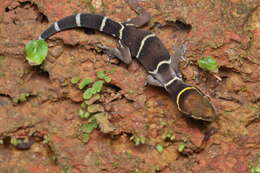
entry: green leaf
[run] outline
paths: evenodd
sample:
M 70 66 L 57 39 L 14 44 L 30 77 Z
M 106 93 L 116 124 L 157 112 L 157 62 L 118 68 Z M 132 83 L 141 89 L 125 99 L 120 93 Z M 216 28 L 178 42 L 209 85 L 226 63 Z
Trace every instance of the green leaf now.
M 218 71 L 218 65 L 216 61 L 213 57 L 209 56 L 205 56 L 207 57 L 202 57 L 199 61 L 198 59 L 198 63 L 199 67 L 205 70 L 206 70 L 217 73 Z
M 103 86 L 103 84 L 104 82 L 100 80 L 98 81 L 96 81 L 93 85 L 92 87 L 93 91 L 92 89 L 92 94 L 95 94 L 101 91 Z
M 184 143 L 180 143 L 178 146 L 178 150 L 179 152 L 183 152 L 185 148 L 185 144 Z
M 50 137 L 48 135 L 44 135 L 43 139 L 42 143 L 43 141 L 43 144 L 48 144 L 50 141 Z
M 85 102 L 82 102 L 80 106 L 81 108 L 85 109 L 87 105 L 86 104 Z
M 146 140 L 145 136 L 140 136 L 134 135 L 130 137 L 130 140 L 133 141 L 136 146 L 139 146 L 141 144 L 145 144 Z
M 92 92 L 93 89 L 91 88 L 89 88 L 86 90 L 85 91 L 83 94 L 83 98 L 87 100 L 91 98 L 93 94 L 93 90 Z
M 88 142 L 90 137 L 88 133 L 83 133 L 81 136 L 81 140 L 83 143 L 87 143 Z
M 112 79 L 110 77 L 106 76 L 104 79 L 106 83 L 107 81 L 107 83 L 111 82 Z
M 26 59 L 29 63 L 31 65 L 38 65 L 42 64 L 42 63 L 46 57 L 48 52 L 48 47 L 47 43 L 43 40 L 33 40 L 28 43 L 27 43 L 25 47 Z
M 159 144 L 156 145 L 156 150 L 161 153 L 161 151 L 162 153 L 164 149 L 163 145 Z
M 174 140 L 175 136 L 174 136 L 172 131 L 168 131 L 166 132 L 162 135 L 162 139 L 166 141 L 169 140 L 171 141 Z
M 110 70 L 106 70 L 106 72 L 111 74 L 115 72 L 117 70 L 114 68 Z
M 27 99 L 30 95 L 30 93 L 21 93 L 21 94 L 11 100 L 15 103 L 23 102 L 27 101 Z
M 95 122 L 90 122 L 92 123 L 82 124 L 82 125 L 80 129 L 81 132 L 84 133 L 88 133 L 88 134 L 92 132 L 96 127 L 97 129 L 97 123 Z
M 90 113 L 88 112 L 83 111 L 85 110 L 80 109 L 79 112 L 80 119 L 81 118 L 87 119 L 90 115 Z
M 85 112 L 83 116 L 81 117 L 86 119 L 90 117 L 90 113 L 89 112 Z
M 105 71 L 103 70 L 101 71 L 97 71 L 96 74 L 97 78 L 101 79 L 105 79 L 103 78 L 107 75 L 105 75 Z
M 113 170 L 114 169 L 118 168 L 119 164 L 119 162 L 113 162 L 112 165 Z
M 79 85 L 79 89 L 83 89 L 84 87 L 92 82 L 92 79 L 88 78 L 86 78 L 82 80 Z
M 78 83 L 80 79 L 80 77 L 76 76 L 71 79 L 71 83 L 74 84 Z
M 15 138 L 11 138 L 10 142 L 13 146 L 17 146 L 19 144 L 19 140 Z
M 111 78 L 104 73 L 107 72 L 103 70 L 101 71 L 97 71 L 96 74 L 97 78 L 105 80 L 105 82 L 109 83 L 110 81 L 111 83 Z

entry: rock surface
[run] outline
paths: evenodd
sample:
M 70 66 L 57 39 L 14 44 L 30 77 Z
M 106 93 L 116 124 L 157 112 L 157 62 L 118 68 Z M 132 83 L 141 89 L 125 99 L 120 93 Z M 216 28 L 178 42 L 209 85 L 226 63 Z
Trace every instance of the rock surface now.
M 0 172 L 15 172 L 52 173 L 61 172 L 86 173 L 90 172 L 95 173 L 105 172 L 124 173 L 159 172 L 163 173 L 196 172 L 204 173 L 213 172 L 244 173 L 248 171 L 248 164 L 254 165 L 259 157 L 260 133 L 259 125 L 260 99 L 260 2 L 256 0 L 226 0 L 222 1 L 194 0 L 160 0 L 142 1 L 141 5 L 151 14 L 152 19 L 148 26 L 143 28 L 155 32 L 172 54 L 172 43 L 179 44 L 188 39 L 187 59 L 180 67 L 186 82 L 198 87 L 210 96 L 218 111 L 218 119 L 210 125 L 188 119 L 182 116 L 166 92 L 159 88 L 144 86 L 146 73 L 142 67 L 137 63 L 127 66 L 123 64 L 109 64 L 106 55 L 101 54 L 95 44 L 100 43 L 109 46 L 116 47 L 116 42 L 112 38 L 100 33 L 86 35 L 78 30 L 65 31 L 52 36 L 48 41 L 50 53 L 42 67 L 33 68 L 25 61 L 24 46 L 30 40 L 36 39 L 40 33 L 55 21 L 65 16 L 79 12 L 86 12 L 106 15 L 117 21 L 124 21 L 137 15 L 121 0 L 52 0 L 52 2 L 45 0 L 1 0 L 0 7 L 0 161 Z M 70 83 L 70 79 L 75 76 L 96 79 L 95 73 L 101 70 L 114 71 L 109 75 L 112 80 L 109 84 L 105 84 L 99 100 L 95 100 L 109 116 L 99 117 L 100 127 L 93 130 L 88 143 L 84 144 L 78 137 L 79 127 L 86 122 L 77 115 L 82 101 L 82 91 Z M 218 81 L 213 75 L 198 68 L 197 61 L 203 56 L 214 56 L 220 66 L 219 75 L 223 81 Z M 18 151 L 14 144 L 13 138 L 19 139 L 31 137 L 35 141 L 29 150 Z M 192 26 L 191 32 L 187 33 L 165 25 L 169 21 L 177 21 L 184 21 Z M 145 137 L 145 143 L 137 146 L 129 139 L 132 135 Z M 25 101 L 20 103 L 14 103 L 13 100 L 22 94 L 28 95 Z M 163 140 L 162 135 L 169 131 L 174 135 L 173 140 Z M 178 146 L 181 142 L 185 144 L 185 149 L 183 153 L 178 153 Z M 158 144 L 163 145 L 163 150 L 160 154 L 154 147 Z M 210 129 L 216 129 L 214 133 L 208 139 Z M 155 27 L 159 22 L 162 27 Z

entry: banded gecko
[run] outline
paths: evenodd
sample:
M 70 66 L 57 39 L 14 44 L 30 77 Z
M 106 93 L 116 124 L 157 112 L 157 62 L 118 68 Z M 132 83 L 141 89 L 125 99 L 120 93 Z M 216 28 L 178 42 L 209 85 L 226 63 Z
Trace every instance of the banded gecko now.
M 216 117 L 216 113 L 214 108 L 206 96 L 197 88 L 183 82 L 181 74 L 178 68 L 179 59 L 184 55 L 186 47 L 185 44 L 175 51 L 175 55 L 171 56 L 168 51 L 157 36 L 151 32 L 138 29 L 150 20 L 150 15 L 138 4 L 137 0 L 125 0 L 131 8 L 135 10 L 138 16 L 124 23 L 116 22 L 104 16 L 94 14 L 80 13 L 68 16 L 54 23 L 41 34 L 38 38 L 44 40 L 56 33 L 65 30 L 75 28 L 84 28 L 97 30 L 118 39 L 119 47 L 117 48 L 110 48 L 106 46 L 101 46 L 102 49 L 111 56 L 116 57 L 128 65 L 132 62 L 132 57 L 136 58 L 144 67 L 148 71 L 147 83 L 153 85 L 165 88 L 165 89 L 176 103 L 179 111 L 195 119 L 207 121 L 213 121 Z

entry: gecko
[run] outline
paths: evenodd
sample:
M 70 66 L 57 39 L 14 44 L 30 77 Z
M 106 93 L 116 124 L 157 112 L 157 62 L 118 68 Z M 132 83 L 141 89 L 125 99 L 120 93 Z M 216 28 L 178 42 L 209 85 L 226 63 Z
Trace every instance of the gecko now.
M 134 57 L 145 68 L 148 74 L 146 81 L 148 84 L 164 88 L 169 94 L 172 99 L 176 104 L 179 111 L 185 115 L 194 119 L 210 122 L 216 120 L 216 112 L 215 108 L 211 103 L 209 99 L 201 90 L 194 86 L 187 84 L 183 81 L 181 73 L 179 69 L 179 60 L 185 56 L 186 44 L 183 44 L 180 48 L 176 49 L 174 55 L 171 55 L 158 37 L 153 33 L 139 28 L 148 23 L 151 17 L 147 11 L 139 5 L 138 0 L 125 0 L 132 9 L 138 14 L 137 17 L 131 19 L 125 22 L 117 22 L 105 16 L 96 14 L 82 13 L 74 14 L 63 18 L 57 21 L 50 26 L 39 36 L 38 40 L 46 40 L 55 33 L 74 28 L 81 28 L 95 30 L 111 36 L 118 40 L 118 48 L 112 48 L 105 46 L 99 46 L 110 56 L 115 57 L 127 64 L 131 64 Z

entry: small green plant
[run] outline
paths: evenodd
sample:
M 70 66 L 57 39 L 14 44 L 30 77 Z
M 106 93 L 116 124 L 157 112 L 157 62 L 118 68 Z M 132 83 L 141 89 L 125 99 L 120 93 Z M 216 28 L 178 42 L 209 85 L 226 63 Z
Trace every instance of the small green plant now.
M 101 71 L 97 71 L 96 74 L 97 78 L 102 79 L 106 82 L 108 83 L 111 82 L 111 78 L 104 73 L 108 71 L 103 70 Z
M 93 94 L 95 94 L 101 91 L 103 86 L 104 82 L 100 80 L 99 80 L 95 82 L 92 87 L 93 89 Z
M 254 165 L 253 164 L 249 164 L 248 167 L 249 173 L 260 173 L 260 157 Z
M 85 124 L 82 124 L 80 128 L 80 134 L 81 140 L 83 143 L 87 143 L 89 140 L 89 136 L 92 131 L 99 126 L 97 125 L 96 121 L 93 121 Z
M 48 51 L 48 47 L 47 43 L 43 40 L 32 40 L 27 43 L 25 47 L 26 59 L 29 63 L 31 65 L 38 65 L 42 64 L 42 63 L 45 59 L 47 55 Z
M 81 141 L 86 144 L 89 140 L 90 136 L 89 133 L 82 133 L 81 136 Z
M 85 102 L 82 102 L 80 106 L 82 109 L 85 109 L 87 105 Z
M 260 165 L 255 166 L 257 167 L 253 167 L 249 168 L 249 173 L 260 173 Z
M 92 83 L 92 79 L 88 78 L 86 78 L 82 80 L 79 84 L 79 89 L 83 89 L 83 88 L 91 83 Z
M 105 71 L 98 71 L 100 72 L 96 72 L 96 76 L 101 80 L 98 80 L 93 83 L 92 79 L 88 78 L 83 79 L 79 84 L 79 89 L 84 89 L 87 85 L 92 84 L 92 85 L 87 87 L 83 93 L 83 97 L 84 101 L 80 104 L 81 109 L 79 109 L 78 114 L 80 118 L 87 119 L 88 123 L 84 124 L 83 123 L 79 129 L 79 134 L 78 134 L 80 139 L 83 143 L 87 143 L 89 140 L 91 132 L 96 128 L 101 126 L 101 132 L 102 130 L 102 122 L 100 126 L 100 116 L 98 120 L 97 114 L 93 114 L 95 113 L 104 111 L 104 109 L 101 105 L 97 104 L 92 104 L 96 101 L 100 99 L 100 95 L 98 93 L 102 90 L 104 82 L 110 82 L 111 78 L 105 75 Z M 74 84 L 79 83 L 80 79 L 81 78 L 75 77 L 71 79 L 71 83 Z M 107 130 L 107 127 L 104 129 Z M 110 71 L 107 72 L 110 73 Z M 103 118 L 102 121 L 103 123 Z
M 95 122 L 90 122 L 92 123 L 82 124 L 82 125 L 80 129 L 82 133 L 91 133 L 96 127 L 97 129 L 97 123 Z
M 100 80 L 97 81 L 93 84 L 91 88 L 89 88 L 86 90 L 85 91 L 83 94 L 83 98 L 87 100 L 89 99 L 95 94 L 101 91 L 103 86 L 103 84 L 104 82 Z
M 89 118 L 90 114 L 89 112 L 85 112 L 84 110 L 80 109 L 79 112 L 79 117 L 85 119 Z
M 163 152 L 164 148 L 162 144 L 158 144 L 156 145 L 156 149 L 159 153 Z
M 115 169 L 117 169 L 119 165 L 119 162 L 113 162 L 112 164 L 112 168 Z
M 80 77 L 76 76 L 71 78 L 71 82 L 72 84 L 76 84 L 80 81 Z
M 92 88 L 88 88 L 88 89 L 84 91 L 83 96 L 84 99 L 86 100 L 90 99 L 93 95 L 93 93 Z
M 111 81 L 111 78 L 106 75 L 105 72 L 108 73 L 112 73 L 115 71 L 111 70 L 104 70 L 100 71 L 97 71 L 96 74 L 97 78 L 102 79 L 96 81 L 91 85 L 93 86 L 88 88 L 84 91 L 83 96 L 83 97 L 85 100 L 89 100 L 94 95 L 100 92 L 102 89 L 104 82 L 106 82 L 107 83 Z M 82 89 L 93 82 L 93 80 L 89 78 L 86 78 L 82 80 L 81 81 L 79 84 L 79 89 Z M 74 84 L 78 83 L 80 79 L 78 78 L 80 77 L 74 77 L 71 79 L 71 83 Z M 83 104 L 82 106 L 84 106 Z
M 173 141 L 175 138 L 175 136 L 174 136 L 172 131 L 167 131 L 162 135 L 162 139 L 166 141 Z
M 70 166 L 68 165 L 64 165 L 61 171 L 61 173 L 73 173 L 73 172 Z
M 48 144 L 50 141 L 50 137 L 48 135 L 44 135 L 42 143 L 44 144 Z
M 136 146 L 138 146 L 142 144 L 145 144 L 146 140 L 147 139 L 143 136 L 140 136 L 135 135 L 131 136 L 130 140 L 133 141 Z
M 95 161 L 95 166 L 100 166 L 102 163 L 102 161 L 98 159 L 96 160 Z
M 218 71 L 218 65 L 216 60 L 211 56 L 205 56 L 207 57 L 202 57 L 199 61 L 198 59 L 198 64 L 201 69 L 210 71 L 211 72 L 217 73 Z
M 85 109 L 87 105 L 88 106 L 93 104 L 97 101 L 100 100 L 101 97 L 100 94 L 96 94 L 92 96 L 90 100 L 86 100 L 84 101 L 84 105 L 81 106 L 84 106 Z
M 27 101 L 27 99 L 30 95 L 30 93 L 21 93 L 21 94 L 11 100 L 15 103 L 18 103 Z
M 180 143 L 178 146 L 178 152 L 182 153 L 183 152 L 185 148 L 185 144 L 184 143 Z
M 11 138 L 10 143 L 14 146 L 18 146 L 16 145 L 20 144 L 21 141 L 19 139 L 15 138 Z
M 160 171 L 160 167 L 157 165 L 151 165 L 150 172 L 148 173 L 158 173 L 156 172 Z

